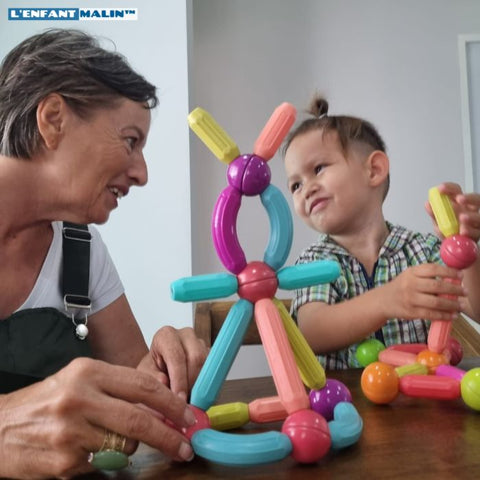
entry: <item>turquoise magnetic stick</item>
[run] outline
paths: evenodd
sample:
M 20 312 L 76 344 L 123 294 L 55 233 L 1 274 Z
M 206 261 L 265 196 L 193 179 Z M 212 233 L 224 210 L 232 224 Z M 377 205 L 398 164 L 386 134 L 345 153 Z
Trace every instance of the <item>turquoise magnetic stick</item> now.
M 269 185 L 265 191 L 261 194 L 261 199 L 262 203 L 266 209 L 270 223 L 270 237 L 264 255 L 264 262 L 276 271 L 283 266 L 290 252 L 293 236 L 293 222 L 289 208 L 284 196 L 278 188 L 273 185 Z

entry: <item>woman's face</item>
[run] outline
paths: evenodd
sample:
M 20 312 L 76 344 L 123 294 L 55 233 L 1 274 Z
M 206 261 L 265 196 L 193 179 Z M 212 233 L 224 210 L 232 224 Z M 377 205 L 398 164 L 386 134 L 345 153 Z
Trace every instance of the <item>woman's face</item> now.
M 118 206 L 119 199 L 128 194 L 131 186 L 144 186 L 147 181 L 147 169 L 143 152 L 150 125 L 150 112 L 143 104 L 123 98 L 116 106 L 109 108 L 101 108 L 95 111 L 87 119 L 83 119 L 71 111 L 69 117 L 69 124 L 59 148 L 55 151 L 59 160 L 56 164 L 60 177 L 56 183 L 63 186 L 59 191 L 62 196 L 59 200 L 66 209 L 64 219 L 70 219 L 79 223 L 103 223 L 108 219 L 110 212 Z

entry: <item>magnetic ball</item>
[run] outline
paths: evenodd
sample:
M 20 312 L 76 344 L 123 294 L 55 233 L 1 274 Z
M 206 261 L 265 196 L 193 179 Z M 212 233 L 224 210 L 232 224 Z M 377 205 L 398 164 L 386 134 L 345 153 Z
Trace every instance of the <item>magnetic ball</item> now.
M 461 394 L 462 398 L 467 405 L 471 408 L 477 411 L 480 411 L 480 368 L 475 368 L 468 371 L 463 377 L 460 384 L 461 388 Z
M 436 369 L 440 365 L 445 365 L 449 363 L 445 355 L 441 353 L 434 352 L 427 349 L 422 351 L 418 353 L 416 358 L 418 363 L 426 366 L 431 374 L 434 374 Z
M 258 261 L 254 261 L 247 264 L 247 266 L 237 275 L 238 287 L 237 293 L 241 297 L 253 303 L 264 298 L 273 298 L 278 286 L 278 280 L 274 271 L 266 263 Z
M 379 352 L 385 349 L 385 345 L 380 341 L 374 338 L 366 340 L 359 344 L 356 350 L 356 356 L 357 360 L 362 367 L 365 367 L 370 364 L 378 360 L 378 356 Z
M 238 157 L 229 164 L 227 171 L 227 178 L 229 185 L 237 190 L 244 195 L 249 196 L 253 196 L 261 194 L 267 188 L 270 183 L 271 177 L 271 172 L 269 166 L 261 157 L 251 154 L 246 154 Z
M 331 444 L 331 438 L 327 422 L 324 417 L 311 410 L 300 410 L 288 416 L 282 427 L 282 433 L 288 436 L 292 444 L 292 456 L 294 460 L 300 463 L 313 463 L 318 461 L 329 451 Z
M 450 364 L 455 366 L 462 360 L 463 356 L 463 348 L 460 342 L 455 338 L 450 336 L 447 341 L 446 350 L 448 350 L 450 354 Z
M 182 429 L 182 433 L 190 440 L 195 432 L 204 429 L 210 428 L 210 422 L 207 413 L 199 408 L 192 405 L 188 406 L 192 411 L 196 419 L 196 423 L 189 427 Z
M 352 402 L 352 396 L 348 388 L 340 381 L 333 379 L 327 379 L 325 386 L 319 390 L 314 389 L 310 391 L 309 395 L 310 403 L 312 410 L 320 414 L 328 421 L 332 420 L 334 416 L 334 409 L 337 404 L 341 402 Z
M 399 388 L 399 381 L 398 376 L 393 366 L 380 362 L 374 362 L 367 366 L 362 373 L 361 380 L 361 387 L 364 394 L 370 401 L 379 404 L 387 404 L 394 400 L 398 394 Z
M 440 254 L 443 261 L 450 267 L 461 270 L 467 268 L 475 262 L 478 252 L 478 245 L 470 238 L 463 235 L 453 235 L 443 240 L 441 245 Z

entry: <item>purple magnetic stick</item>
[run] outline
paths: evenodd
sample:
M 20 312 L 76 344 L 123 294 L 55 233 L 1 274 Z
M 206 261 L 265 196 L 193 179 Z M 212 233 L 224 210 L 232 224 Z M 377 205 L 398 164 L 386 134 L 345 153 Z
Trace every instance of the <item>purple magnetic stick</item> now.
M 214 245 L 219 258 L 227 270 L 236 275 L 242 271 L 247 264 L 245 255 L 239 243 L 236 228 L 236 222 L 239 209 L 241 205 L 241 199 L 242 195 L 238 190 L 231 186 L 227 186 L 220 194 L 215 205 L 212 218 L 212 236 Z

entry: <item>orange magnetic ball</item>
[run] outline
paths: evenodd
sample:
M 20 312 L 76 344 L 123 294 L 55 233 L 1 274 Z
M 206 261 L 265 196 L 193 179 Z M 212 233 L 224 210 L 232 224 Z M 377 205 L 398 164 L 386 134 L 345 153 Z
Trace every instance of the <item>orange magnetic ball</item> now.
M 393 366 L 380 362 L 373 362 L 364 369 L 361 378 L 361 387 L 364 394 L 370 401 L 379 404 L 387 404 L 394 400 L 398 394 L 399 390 L 399 381 L 398 376 Z
M 427 349 L 422 351 L 417 354 L 417 362 L 427 367 L 430 374 L 434 374 L 436 370 L 439 365 L 445 365 L 449 363 L 445 355 L 441 353 L 434 352 Z

